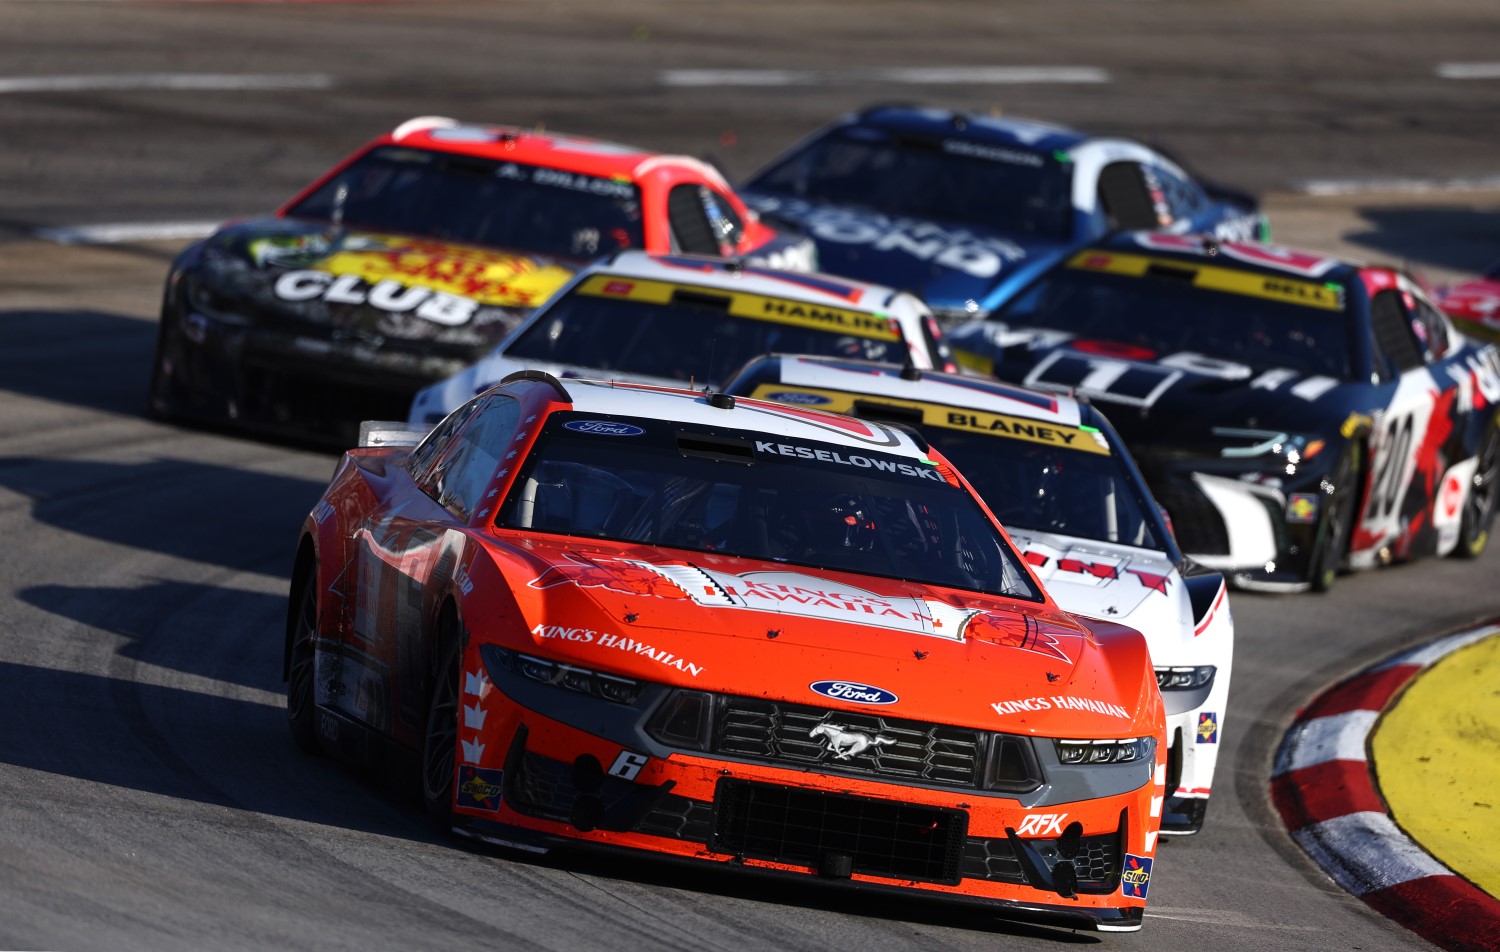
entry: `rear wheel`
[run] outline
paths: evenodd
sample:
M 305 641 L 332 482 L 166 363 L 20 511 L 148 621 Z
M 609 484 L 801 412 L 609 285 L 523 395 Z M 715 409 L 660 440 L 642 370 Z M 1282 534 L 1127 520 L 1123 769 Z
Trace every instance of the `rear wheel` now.
M 435 646 L 440 653 L 441 660 L 435 672 L 424 737 L 422 760 L 423 797 L 427 814 L 435 826 L 445 831 L 451 827 L 457 748 L 461 642 L 456 618 L 449 609 L 443 613 Z
M 315 671 L 317 620 L 317 589 L 311 572 L 301 579 L 295 589 L 296 607 L 289 620 L 289 651 L 287 705 L 287 715 L 289 730 L 298 747 L 308 753 L 318 752 L 320 748 L 316 733 Z
M 1362 453 L 1356 448 L 1347 455 L 1337 471 L 1333 482 L 1334 492 L 1328 500 L 1316 550 L 1312 560 L 1311 583 L 1313 591 L 1324 592 L 1332 588 L 1337 579 L 1357 513 L 1359 462 Z
M 1461 517 L 1460 536 L 1454 554 L 1464 558 L 1476 558 L 1485 551 L 1496 510 L 1497 495 L 1500 491 L 1500 431 L 1498 423 L 1488 428 L 1478 455 L 1478 463 Z

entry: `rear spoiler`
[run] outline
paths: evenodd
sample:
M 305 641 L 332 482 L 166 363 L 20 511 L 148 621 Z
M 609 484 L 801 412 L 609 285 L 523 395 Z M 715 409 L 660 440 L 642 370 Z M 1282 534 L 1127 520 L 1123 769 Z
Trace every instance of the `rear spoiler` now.
M 404 421 L 363 421 L 360 426 L 358 447 L 415 446 L 432 428 L 427 425 L 409 423 Z

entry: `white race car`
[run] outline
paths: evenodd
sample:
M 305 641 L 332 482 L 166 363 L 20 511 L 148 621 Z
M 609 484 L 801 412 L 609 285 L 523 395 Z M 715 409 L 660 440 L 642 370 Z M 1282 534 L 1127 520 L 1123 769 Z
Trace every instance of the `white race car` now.
M 778 271 L 735 260 L 622 252 L 585 268 L 479 362 L 419 392 L 410 407 L 409 422 L 430 425 L 517 370 L 536 369 L 561 377 L 591 377 L 670 386 L 716 386 L 751 357 L 770 352 L 799 352 L 957 370 L 931 311 L 914 295 L 883 286 L 813 273 Z
M 1203 823 L 1224 726 L 1233 657 L 1233 626 L 1224 577 L 1185 559 L 1127 450 L 1103 415 L 1086 402 L 981 379 L 898 366 L 806 356 L 770 355 L 751 361 L 725 385 L 726 392 L 914 427 L 964 473 L 1005 527 L 1053 598 L 1068 612 L 1132 626 L 1146 636 L 1167 712 L 1168 768 L 1162 833 L 1196 833 Z

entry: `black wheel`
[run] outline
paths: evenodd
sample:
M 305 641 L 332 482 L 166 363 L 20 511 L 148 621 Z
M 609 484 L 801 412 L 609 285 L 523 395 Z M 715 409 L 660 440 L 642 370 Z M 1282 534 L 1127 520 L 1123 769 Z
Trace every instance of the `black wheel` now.
M 1332 588 L 1337 579 L 1357 514 L 1355 510 L 1359 493 L 1358 478 L 1360 467 L 1361 452 L 1357 447 L 1347 455 L 1337 471 L 1333 481 L 1334 491 L 1329 499 L 1313 557 L 1310 578 L 1313 591 L 1325 592 Z
M 1459 540 L 1453 554 L 1463 558 L 1476 558 L 1485 551 L 1496 510 L 1497 494 L 1500 490 L 1500 430 L 1493 424 L 1487 431 L 1478 454 L 1478 463 L 1462 513 Z
M 316 732 L 315 665 L 318 603 L 316 595 L 315 572 L 302 578 L 295 589 L 296 608 L 289 618 L 289 643 L 287 705 L 287 719 L 290 732 L 298 747 L 309 754 L 319 752 L 320 748 Z
M 458 636 L 458 623 L 451 613 L 445 610 L 435 646 L 441 653 L 442 659 L 435 672 L 424 737 L 422 756 L 423 797 L 427 815 L 437 828 L 447 832 L 451 825 L 457 749 L 461 640 Z

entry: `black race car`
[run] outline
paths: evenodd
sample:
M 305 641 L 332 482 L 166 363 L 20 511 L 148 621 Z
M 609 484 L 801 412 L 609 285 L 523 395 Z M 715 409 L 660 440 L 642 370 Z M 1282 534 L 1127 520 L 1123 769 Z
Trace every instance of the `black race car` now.
M 168 274 L 150 392 L 151 413 L 219 422 L 348 448 L 356 442 L 360 420 L 403 418 L 415 392 L 478 359 L 588 261 L 625 248 L 741 256 L 777 267 L 811 267 L 811 241 L 782 235 L 757 221 L 715 169 L 694 158 L 665 155 L 588 139 L 422 116 L 370 142 L 267 218 L 228 225 L 180 254 Z
M 1255 243 L 1220 243 L 1208 237 L 1139 232 L 1122 234 L 1077 251 L 1030 283 L 990 317 L 954 328 L 949 340 L 961 365 L 1006 380 L 1085 395 L 1097 401 L 1126 441 L 1157 498 L 1170 513 L 1181 549 L 1198 562 L 1225 571 L 1241 587 L 1274 590 L 1327 589 L 1341 568 L 1360 569 L 1425 555 L 1477 556 L 1486 547 L 1500 479 L 1500 354 L 1494 345 L 1463 337 L 1417 284 L 1398 271 Z

